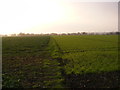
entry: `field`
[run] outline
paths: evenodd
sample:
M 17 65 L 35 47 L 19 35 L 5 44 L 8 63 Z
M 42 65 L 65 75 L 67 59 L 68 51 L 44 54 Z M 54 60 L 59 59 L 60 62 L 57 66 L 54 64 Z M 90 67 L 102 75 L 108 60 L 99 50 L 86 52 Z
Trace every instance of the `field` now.
M 2 48 L 3 55 L 2 58 L 3 58 L 2 62 L 3 74 L 2 73 L 3 81 L 3 88 L 72 88 L 81 87 L 79 88 L 88 87 L 104 87 L 102 88 L 120 87 L 118 84 L 119 69 L 118 66 L 118 35 L 60 35 L 54 35 L 52 36 L 33 36 L 11 37 L 3 37 L 2 40 L 3 47 Z

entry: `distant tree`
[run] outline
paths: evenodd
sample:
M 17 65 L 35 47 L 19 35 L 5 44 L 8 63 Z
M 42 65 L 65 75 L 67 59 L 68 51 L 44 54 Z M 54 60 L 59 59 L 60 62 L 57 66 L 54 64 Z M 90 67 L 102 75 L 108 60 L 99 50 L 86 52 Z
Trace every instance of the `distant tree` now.
M 69 33 L 67 33 L 67 35 L 72 35 Z
M 26 35 L 24 34 L 26 33 L 22 33 L 22 32 L 17 35 L 22 36 Z
M 15 34 L 11 34 L 11 36 L 18 36 Z
M 51 33 L 51 35 L 57 35 L 57 33 Z
M 114 33 L 115 32 L 111 32 L 107 33 L 107 35 L 113 35 Z
M 80 31 L 79 33 L 78 31 L 77 35 L 81 35 Z
M 62 33 L 61 35 L 68 35 L 66 33 Z
M 116 32 L 115 34 L 120 35 L 120 32 Z
M 29 36 L 31 34 L 27 33 L 26 35 Z
M 82 32 L 81 34 L 86 35 L 87 33 L 86 32 Z

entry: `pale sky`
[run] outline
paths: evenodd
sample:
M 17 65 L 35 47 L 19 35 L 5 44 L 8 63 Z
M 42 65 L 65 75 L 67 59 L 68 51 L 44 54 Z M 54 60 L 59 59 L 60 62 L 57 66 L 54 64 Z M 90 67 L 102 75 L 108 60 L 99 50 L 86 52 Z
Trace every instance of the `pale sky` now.
M 117 31 L 118 29 L 118 4 L 117 0 L 109 0 L 112 2 L 108 2 L 108 0 L 105 2 L 98 2 L 98 0 L 93 0 L 92 2 L 88 2 L 85 0 L 83 0 L 87 2 L 79 2 L 81 1 L 79 0 L 35 0 L 1 0 L 0 3 L 0 34 L 4 34 L 21 33 L 19 32 L 28 33 L 62 33 L 81 32 L 85 31 L 88 32 L 102 32 Z M 99 0 L 101 1 L 103 0 Z

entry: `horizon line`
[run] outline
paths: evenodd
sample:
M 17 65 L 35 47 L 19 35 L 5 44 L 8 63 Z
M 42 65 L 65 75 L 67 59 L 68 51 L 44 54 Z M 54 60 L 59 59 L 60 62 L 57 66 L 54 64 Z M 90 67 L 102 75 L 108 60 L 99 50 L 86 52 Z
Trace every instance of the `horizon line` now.
M 5 34 L 1 34 L 0 32 L 0 35 L 13 35 L 26 34 L 66 34 L 79 33 L 84 33 L 82 32 L 89 33 L 108 33 L 113 32 L 111 33 L 119 32 L 120 32 L 120 31 L 104 31 L 100 32 L 96 31 L 91 32 L 89 31 L 90 32 L 86 31 L 83 31 L 79 32 L 62 32 L 60 33 L 56 32 L 44 33 L 35 33 L 29 32 L 31 33 L 26 32 L 28 33 L 24 32 L 15 33 Z

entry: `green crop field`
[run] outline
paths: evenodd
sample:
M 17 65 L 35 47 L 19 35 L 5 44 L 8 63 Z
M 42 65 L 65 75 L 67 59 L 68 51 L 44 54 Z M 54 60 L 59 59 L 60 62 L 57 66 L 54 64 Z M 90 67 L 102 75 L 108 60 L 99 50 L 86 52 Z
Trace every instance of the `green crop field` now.
M 32 37 L 3 37 L 2 42 L 3 40 L 3 59 L 2 63 L 3 71 L 3 88 L 34 88 L 41 87 L 39 88 L 56 87 L 61 87 L 61 84 L 59 84 L 62 80 L 62 79 L 60 71 L 59 63 L 55 60 L 54 61 L 52 60 L 49 52 L 52 52 L 48 49 L 52 48 L 46 49 L 49 47 L 49 43 L 50 37 L 48 36 L 34 36 Z
M 3 79 L 3 88 L 60 88 L 91 87 L 101 87 L 105 88 L 116 87 L 120 87 L 118 84 L 119 69 L 118 66 L 118 50 L 119 52 L 118 45 L 118 35 L 54 35 L 50 36 L 33 36 L 11 37 L 3 37 L 2 40 L 2 54 L 3 52 L 2 61 L 2 65 L 3 71 L 2 75 Z
M 91 36 L 85 35 L 87 36 L 56 36 L 54 37 L 60 48 L 63 52 L 63 54 L 62 58 L 66 60 L 64 61 L 67 62 L 65 66 L 65 72 L 69 74 L 73 72 L 73 73 L 80 74 L 89 72 L 110 71 L 114 70 L 118 70 L 118 36 L 104 35 L 101 36 L 97 35 Z

